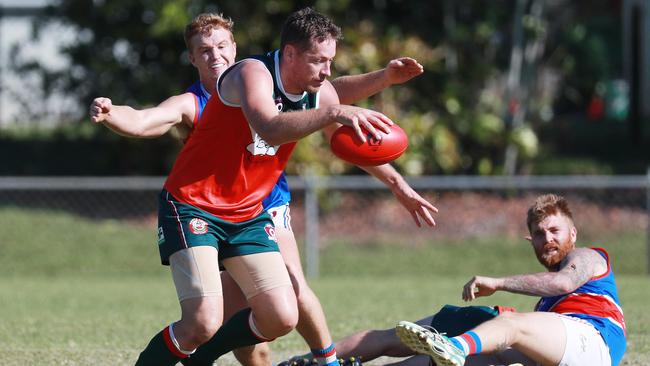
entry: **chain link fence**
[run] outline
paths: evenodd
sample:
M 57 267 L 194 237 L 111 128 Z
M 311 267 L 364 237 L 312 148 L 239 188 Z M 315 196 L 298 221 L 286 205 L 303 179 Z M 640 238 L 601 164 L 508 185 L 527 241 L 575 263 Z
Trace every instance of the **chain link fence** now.
M 410 214 L 401 206 L 388 189 L 375 179 L 365 176 L 288 177 L 293 195 L 291 207 L 292 226 L 305 257 L 306 273 L 313 278 L 319 275 L 320 250 L 338 243 L 371 247 L 379 243 L 399 243 L 412 246 L 430 242 L 470 241 L 490 237 L 519 240 L 527 234 L 525 223 L 526 210 L 537 195 L 550 192 L 564 195 L 569 199 L 581 238 L 588 242 L 620 241 L 630 248 L 629 261 L 636 263 L 633 270 L 648 271 L 649 261 L 650 174 L 646 176 L 581 176 L 493 177 L 457 176 L 449 177 L 422 177 L 408 180 L 412 186 L 439 209 L 436 228 L 417 228 Z M 26 232 L 15 227 L 30 227 L 49 234 L 51 239 L 63 234 L 69 242 L 77 240 L 75 230 L 66 230 L 62 233 L 55 218 L 67 217 L 87 223 L 114 222 L 150 233 L 151 243 L 156 243 L 157 195 L 165 180 L 161 177 L 1 177 L 0 185 L 0 255 L 3 246 L 20 244 Z

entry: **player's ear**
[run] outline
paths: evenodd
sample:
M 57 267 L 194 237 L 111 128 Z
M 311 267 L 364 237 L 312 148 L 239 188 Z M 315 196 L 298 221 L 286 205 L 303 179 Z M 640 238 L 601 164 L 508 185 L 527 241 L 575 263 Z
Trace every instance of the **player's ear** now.
M 292 61 L 296 54 L 296 50 L 294 46 L 289 44 L 284 46 L 283 52 L 288 61 Z
M 195 59 L 191 49 L 189 50 L 188 51 L 188 58 L 190 62 L 193 66 L 196 66 L 195 61 Z
M 530 242 L 532 242 L 532 237 L 529 235 L 528 235 L 524 237 L 524 239 Z
M 575 244 L 577 239 L 577 228 L 574 226 L 573 226 L 570 231 L 570 236 L 572 244 L 576 245 Z

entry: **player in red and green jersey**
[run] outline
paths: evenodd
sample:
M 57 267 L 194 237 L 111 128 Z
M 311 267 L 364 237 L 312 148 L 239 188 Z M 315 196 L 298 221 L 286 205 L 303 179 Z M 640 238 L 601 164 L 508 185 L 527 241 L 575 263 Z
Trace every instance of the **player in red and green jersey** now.
M 218 96 L 210 99 L 198 125 L 183 148 L 161 194 L 159 217 L 161 257 L 167 254 L 181 304 L 182 318 L 155 335 L 140 356 L 136 365 L 172 365 L 182 359 L 185 365 L 208 365 L 222 354 L 239 347 L 270 340 L 288 333 L 299 320 L 295 293 L 278 249 L 270 216 L 262 211 L 262 201 L 269 193 L 283 170 L 297 140 L 337 122 L 352 127 L 361 139 L 366 140 L 362 128 L 378 137 L 380 131 L 388 133 L 393 122 L 381 113 L 362 108 L 331 103 L 333 98 L 339 99 L 327 80 L 341 30 L 327 18 L 308 8 L 291 15 L 283 28 L 279 64 L 271 70 L 259 60 L 247 59 L 235 65 L 219 78 L 217 89 Z M 222 325 L 223 299 L 218 295 L 221 288 L 220 278 L 213 273 L 220 261 L 242 290 L 250 306 L 236 314 Z M 299 109 L 285 114 L 279 104 L 288 101 L 295 102 Z M 315 108 L 322 86 L 329 104 L 324 108 Z M 278 89 L 288 98 L 279 100 Z M 165 247 L 174 248 L 167 253 Z M 243 175 L 248 179 L 238 180 Z
M 122 134 L 134 136 L 153 136 L 164 133 L 173 126 L 192 126 L 200 111 L 193 95 L 187 93 L 170 98 L 157 107 L 141 111 L 137 111 L 125 106 L 113 106 L 111 102 L 105 98 L 98 98 L 91 108 L 91 115 L 95 121 L 100 121 Z M 200 89 L 204 94 L 213 95 L 217 75 L 234 59 L 234 44 L 230 30 L 231 24 L 213 23 L 215 15 L 199 16 L 189 27 L 189 37 L 186 37 L 192 63 L 196 66 L 201 77 Z M 297 326 L 311 347 L 325 349 L 331 342 L 319 302 L 304 280 L 295 242 L 288 221 L 288 201 L 286 205 L 266 206 L 269 210 L 280 209 L 285 213 L 276 216 L 285 223 L 284 227 L 276 229 L 285 261 L 293 279 L 299 281 L 293 285 L 300 287 L 299 308 L 304 326 Z M 390 61 L 387 68 L 373 73 L 356 76 L 337 78 L 334 83 L 343 98 L 361 98 L 375 93 L 389 85 L 403 82 L 421 73 L 421 66 L 408 57 Z M 433 226 L 429 210 L 434 211 L 433 207 L 410 188 L 399 174 L 390 169 L 379 172 L 378 177 L 389 185 L 402 204 L 409 210 L 418 224 L 420 219 Z M 199 233 L 203 226 L 199 225 Z

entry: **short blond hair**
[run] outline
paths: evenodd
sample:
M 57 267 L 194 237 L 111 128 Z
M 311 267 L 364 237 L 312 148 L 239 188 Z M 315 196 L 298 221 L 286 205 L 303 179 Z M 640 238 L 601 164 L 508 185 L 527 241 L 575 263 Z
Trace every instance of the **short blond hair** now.
M 560 214 L 568 218 L 573 224 L 573 218 L 572 213 L 565 198 L 562 196 L 554 194 L 547 194 L 537 197 L 533 205 L 529 209 L 527 215 L 527 226 L 530 232 L 533 224 L 539 223 L 549 216 L 557 214 Z
M 233 31 L 234 23 L 231 19 L 226 17 L 222 14 L 210 13 L 204 13 L 197 16 L 185 27 L 184 38 L 187 49 L 191 51 L 191 39 L 198 34 L 208 35 L 214 29 L 221 28 L 228 31 L 230 34 L 231 41 L 234 41 Z

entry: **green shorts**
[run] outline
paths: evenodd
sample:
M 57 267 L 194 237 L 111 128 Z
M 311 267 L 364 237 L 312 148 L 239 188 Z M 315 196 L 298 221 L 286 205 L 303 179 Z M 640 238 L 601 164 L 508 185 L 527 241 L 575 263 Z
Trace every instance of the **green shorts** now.
M 215 216 L 193 206 L 179 202 L 167 190 L 162 190 L 159 196 L 158 223 L 158 245 L 162 264 L 169 265 L 169 257 L 177 251 L 191 247 L 202 246 L 214 246 L 218 251 L 220 260 L 232 257 L 241 256 L 250 254 L 279 251 L 275 235 L 275 229 L 270 215 L 265 212 L 254 218 L 243 222 L 234 223 L 220 219 Z
M 445 305 L 440 311 L 433 316 L 431 326 L 439 332 L 446 333 L 446 337 L 455 337 L 472 329 L 484 322 L 494 318 L 500 313 L 499 307 L 477 306 L 471 306 L 461 307 L 450 305 Z

